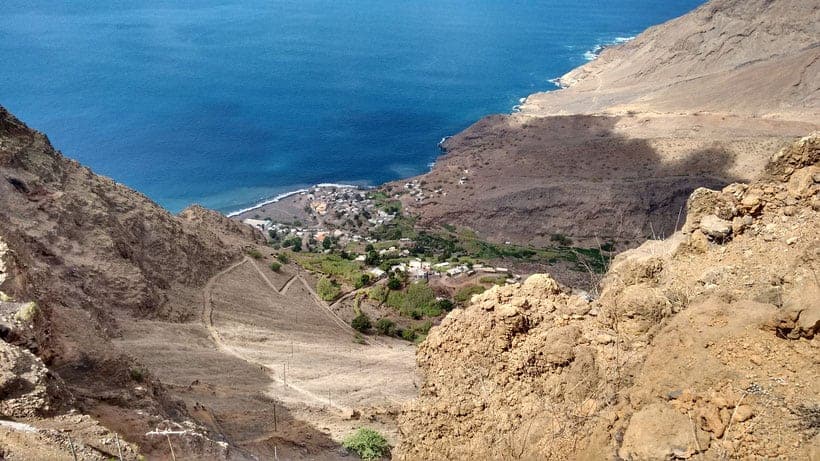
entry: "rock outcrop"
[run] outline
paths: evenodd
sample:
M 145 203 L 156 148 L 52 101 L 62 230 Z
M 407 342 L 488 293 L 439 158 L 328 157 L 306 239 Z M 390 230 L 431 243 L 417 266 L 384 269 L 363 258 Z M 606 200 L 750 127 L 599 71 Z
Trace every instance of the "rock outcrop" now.
M 453 311 L 419 348 L 417 359 L 425 379 L 419 400 L 405 408 L 400 424 L 404 437 L 394 456 L 398 459 L 676 459 L 761 458 L 812 459 L 820 454 L 820 431 L 816 416 L 820 410 L 819 314 L 820 229 L 820 137 L 812 134 L 774 156 L 761 180 L 746 184 L 732 184 L 720 190 L 699 189 L 689 198 L 687 219 L 681 231 L 667 241 L 653 241 L 618 256 L 601 283 L 601 295 L 592 302 L 571 294 L 546 275 L 534 275 L 522 284 L 495 288 L 474 297 L 469 308 Z

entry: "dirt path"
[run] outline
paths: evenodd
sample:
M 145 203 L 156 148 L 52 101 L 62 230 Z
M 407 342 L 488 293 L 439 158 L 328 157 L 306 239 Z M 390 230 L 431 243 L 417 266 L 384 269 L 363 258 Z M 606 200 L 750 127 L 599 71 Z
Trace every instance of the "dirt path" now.
M 247 255 L 243 260 L 232 265 L 217 274 L 208 281 L 203 291 L 204 298 L 203 307 L 203 321 L 213 341 L 218 349 L 237 358 L 266 370 L 271 380 L 291 389 L 314 401 L 323 405 L 329 405 L 338 410 L 347 413 L 349 409 L 303 388 L 278 376 L 277 371 L 270 365 L 248 358 L 223 341 L 213 322 L 213 300 L 212 296 L 213 286 L 218 282 L 220 278 L 244 264 L 249 263 L 256 269 L 269 287 L 277 293 L 280 292 L 275 288 Z

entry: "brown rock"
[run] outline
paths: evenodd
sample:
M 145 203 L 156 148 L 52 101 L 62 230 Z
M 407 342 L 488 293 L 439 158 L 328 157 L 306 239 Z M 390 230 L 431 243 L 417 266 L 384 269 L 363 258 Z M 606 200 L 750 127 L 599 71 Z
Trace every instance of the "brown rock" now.
M 713 239 L 722 240 L 731 235 L 732 231 L 732 223 L 726 220 L 710 214 L 701 218 L 700 229 L 705 235 Z
M 634 414 L 624 435 L 624 440 L 619 452 L 620 457 L 629 460 L 656 460 L 682 458 L 688 458 L 709 447 L 710 436 L 698 428 L 693 428 L 690 418 L 663 404 L 657 403 L 648 406 Z M 697 440 L 692 435 L 694 430 Z
M 733 413 L 732 418 L 732 422 L 742 422 L 746 421 L 750 419 L 755 415 L 755 411 L 753 409 L 750 405 L 741 405 L 736 407 Z

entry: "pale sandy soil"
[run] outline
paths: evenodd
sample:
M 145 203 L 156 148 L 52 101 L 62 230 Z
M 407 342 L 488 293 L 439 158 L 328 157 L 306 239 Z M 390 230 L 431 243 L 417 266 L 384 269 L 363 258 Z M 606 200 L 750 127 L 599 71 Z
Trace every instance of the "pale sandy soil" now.
M 395 415 L 400 405 L 417 395 L 413 345 L 404 341 L 380 338 L 363 345 L 354 342 L 354 332 L 317 298 L 301 275 L 279 275 L 247 257 L 211 278 L 203 291 L 202 317 L 195 321 L 181 324 L 153 321 L 121 319 L 122 337 L 116 344 L 137 357 L 180 398 L 200 421 L 209 421 L 212 430 L 226 434 L 229 442 L 252 452 L 272 455 L 275 446 L 278 456 L 308 459 L 335 459 L 340 457 L 338 442 L 357 427 L 366 426 L 379 430 L 395 443 L 397 439 Z

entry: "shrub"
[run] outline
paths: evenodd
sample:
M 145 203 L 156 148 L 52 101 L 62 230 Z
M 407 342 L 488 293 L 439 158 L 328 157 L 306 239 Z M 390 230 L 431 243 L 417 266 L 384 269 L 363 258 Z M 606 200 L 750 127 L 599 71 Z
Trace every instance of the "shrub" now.
M 412 328 L 408 328 L 401 331 L 401 337 L 406 340 L 409 341 L 413 341 L 416 337 L 416 333 Z
M 371 429 L 364 428 L 360 428 L 355 432 L 346 437 L 343 442 L 343 447 L 355 453 L 362 459 L 368 461 L 376 460 L 389 455 L 390 449 L 388 442 L 380 433 Z
M 302 250 L 302 240 L 299 236 L 290 237 L 283 241 L 282 246 L 285 247 L 292 247 L 292 250 L 297 252 Z
M 396 290 L 401 289 L 402 285 L 401 281 L 391 276 L 388 281 L 387 283 L 387 287 L 391 290 Z
M 468 303 L 471 299 L 473 295 L 482 293 L 486 290 L 483 286 L 475 285 L 469 285 L 464 287 L 463 287 L 456 292 L 454 299 L 457 303 L 462 305 Z
M 357 290 L 358 289 L 362 288 L 368 284 L 370 280 L 370 276 L 368 274 L 362 273 L 355 280 L 354 286 Z
M 271 270 L 275 272 L 279 272 L 281 269 L 281 264 L 278 262 L 271 262 L 270 265 Z
M 428 321 L 426 321 L 422 323 L 415 326 L 414 329 L 418 334 L 421 334 L 426 335 L 432 327 L 432 322 Z
M 15 320 L 22 322 L 30 322 L 37 315 L 38 311 L 38 307 L 36 303 L 32 301 L 27 303 L 20 308 L 14 315 Z
M 445 298 L 437 301 L 436 305 L 438 309 L 444 312 L 448 312 L 450 311 L 455 307 L 453 302 L 450 300 Z
M 376 285 L 367 290 L 367 294 L 368 298 L 379 303 L 383 303 L 387 300 L 388 292 L 386 288 L 382 285 Z
M 283 253 L 280 253 L 276 255 L 277 260 L 282 264 L 288 264 L 289 262 L 289 258 L 287 254 Z
M 363 312 L 361 312 L 353 318 L 351 322 L 351 326 L 356 330 L 360 332 L 367 332 L 372 326 L 370 318 Z
M 572 240 L 568 237 L 562 234 L 558 233 L 551 235 L 550 241 L 557 242 L 559 245 L 568 246 L 572 244 Z
M 323 300 L 327 301 L 331 301 L 337 297 L 340 294 L 341 290 L 337 283 L 325 277 L 321 277 L 317 283 L 317 291 L 319 295 Z
M 131 368 L 129 372 L 129 374 L 132 380 L 138 382 L 142 382 L 145 376 L 145 374 L 143 370 L 139 368 Z
M 354 336 L 353 342 L 357 344 L 361 344 L 362 345 L 366 344 L 366 342 L 364 338 L 361 334 L 357 332 Z
M 375 250 L 371 250 L 367 252 L 365 260 L 365 264 L 369 266 L 377 266 L 380 264 L 381 260 L 379 255 Z
M 395 336 L 397 333 L 397 329 L 395 324 L 392 320 L 385 318 L 380 318 L 376 323 L 376 329 L 379 334 L 386 336 Z
M 263 257 L 262 253 L 258 250 L 254 248 L 251 248 L 246 251 L 247 255 L 257 260 L 262 258 Z

